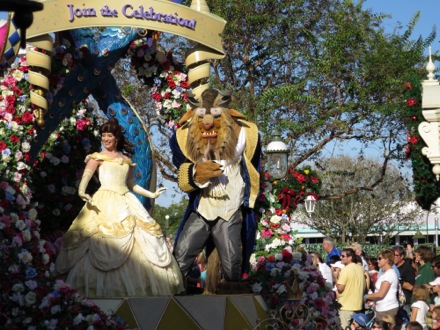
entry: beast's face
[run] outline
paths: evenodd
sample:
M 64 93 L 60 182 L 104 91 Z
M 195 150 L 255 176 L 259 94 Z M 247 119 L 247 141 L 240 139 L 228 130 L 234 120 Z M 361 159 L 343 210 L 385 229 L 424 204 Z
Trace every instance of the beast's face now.
M 191 102 L 193 109 L 186 113 L 181 119 L 180 124 L 187 123 L 189 132 L 187 143 L 186 142 L 187 151 L 191 158 L 196 161 L 211 160 L 233 160 L 235 156 L 235 151 L 241 127 L 238 122 L 238 119 L 245 119 L 244 116 L 235 110 L 228 108 L 231 97 L 230 93 L 224 93 L 214 89 L 207 89 L 202 93 L 200 101 Z
M 220 132 L 223 110 L 220 106 L 209 110 L 202 108 L 196 108 L 194 112 L 195 114 L 194 119 L 198 121 L 198 127 L 201 133 L 204 145 L 210 144 L 214 146 L 217 142 L 217 139 Z
M 196 108 L 193 113 L 193 116 L 189 124 L 189 131 L 187 145 L 187 151 L 195 161 L 210 160 L 233 160 L 240 130 L 240 126 L 238 124 L 230 114 L 228 109 L 220 107 L 210 108 L 211 109 L 201 108 Z

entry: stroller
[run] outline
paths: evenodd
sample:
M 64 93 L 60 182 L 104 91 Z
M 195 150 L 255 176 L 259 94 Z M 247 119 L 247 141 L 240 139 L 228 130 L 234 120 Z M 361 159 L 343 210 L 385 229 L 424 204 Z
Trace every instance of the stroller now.
M 363 313 L 358 313 L 353 315 L 351 321 L 350 325 L 345 328 L 345 330 L 352 330 L 353 326 L 357 326 L 353 329 L 370 329 L 373 324 L 376 317 L 374 310 L 370 309 L 368 309 L 365 314 Z

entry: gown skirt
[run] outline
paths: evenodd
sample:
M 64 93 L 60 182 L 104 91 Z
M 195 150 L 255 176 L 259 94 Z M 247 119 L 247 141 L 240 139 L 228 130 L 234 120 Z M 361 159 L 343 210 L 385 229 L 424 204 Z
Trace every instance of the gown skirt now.
M 99 168 L 99 176 L 101 183 L 101 188 L 94 194 L 92 203 L 86 203 L 63 238 L 60 252 L 56 261 L 56 270 L 62 274 L 67 273 L 66 282 L 89 298 L 98 297 L 170 296 L 184 291 L 182 276 L 178 265 L 172 254 L 157 222 L 155 222 L 135 195 L 131 193 L 125 185 L 129 164 L 120 164 L 110 160 L 104 162 Z

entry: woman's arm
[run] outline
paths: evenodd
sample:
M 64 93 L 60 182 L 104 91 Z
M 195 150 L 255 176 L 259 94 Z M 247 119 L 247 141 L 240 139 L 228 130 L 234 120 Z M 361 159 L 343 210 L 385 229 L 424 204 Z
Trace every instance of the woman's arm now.
M 391 283 L 386 281 L 383 281 L 380 286 L 379 291 L 371 294 L 365 295 L 365 299 L 374 301 L 381 300 L 385 297 L 389 290 L 391 286 Z

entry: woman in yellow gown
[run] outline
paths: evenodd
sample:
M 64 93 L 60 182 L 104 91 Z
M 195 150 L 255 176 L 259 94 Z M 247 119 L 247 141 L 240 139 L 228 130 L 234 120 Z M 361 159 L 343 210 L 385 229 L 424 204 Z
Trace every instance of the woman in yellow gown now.
M 177 263 L 171 253 L 159 226 L 131 191 L 150 198 L 156 198 L 166 190 L 162 188 L 153 193 L 135 184 L 132 169 L 135 165 L 123 152 L 132 154 L 133 146 L 123 136 L 121 127 L 116 119 L 112 118 L 99 128 L 105 150 L 87 156 L 85 170 L 78 189 L 78 194 L 86 203 L 63 238 L 60 252 L 56 261 L 56 268 L 62 274 L 67 273 L 66 282 L 88 297 L 170 296 L 184 291 L 181 273 Z M 85 192 L 87 186 L 95 171 L 98 171 L 101 187 L 92 197 Z

